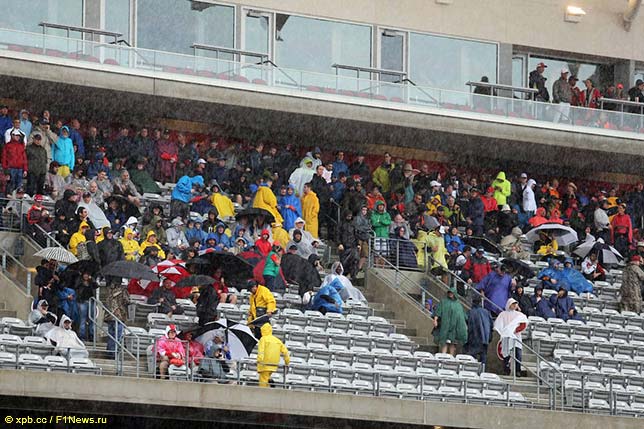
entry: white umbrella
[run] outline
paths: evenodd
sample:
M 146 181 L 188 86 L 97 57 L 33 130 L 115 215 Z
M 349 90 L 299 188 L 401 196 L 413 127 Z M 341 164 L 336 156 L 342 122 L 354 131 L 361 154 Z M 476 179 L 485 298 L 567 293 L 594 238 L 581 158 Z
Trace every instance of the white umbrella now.
M 555 223 L 546 223 L 530 230 L 526 235 L 526 240 L 531 243 L 533 243 L 538 240 L 540 231 L 545 231 L 555 239 L 559 246 L 566 246 L 574 243 L 578 241 L 578 233 L 570 227 Z
M 600 239 L 585 241 L 573 251 L 574 254 L 584 258 L 591 252 L 597 252 L 600 263 L 607 264 L 617 264 L 623 257 L 617 249 L 605 243 L 603 239 L 599 238 Z
M 66 264 L 71 264 L 79 261 L 71 252 L 61 247 L 47 247 L 35 253 L 34 256 L 39 257 L 50 260 L 54 260 Z
M 225 340 L 228 344 L 232 360 L 238 361 L 248 357 L 257 343 L 257 340 L 248 326 L 244 323 L 240 323 L 224 319 L 221 319 L 215 322 L 210 322 L 195 331 L 194 335 L 196 336 L 195 340 L 204 345 L 216 336 L 222 335 L 226 336 Z

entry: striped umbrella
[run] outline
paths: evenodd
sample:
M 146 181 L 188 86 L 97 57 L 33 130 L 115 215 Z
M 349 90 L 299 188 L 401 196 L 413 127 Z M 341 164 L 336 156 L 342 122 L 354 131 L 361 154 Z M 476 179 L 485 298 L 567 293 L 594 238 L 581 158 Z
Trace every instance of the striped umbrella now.
M 224 336 L 224 341 L 228 344 L 231 355 L 231 359 L 236 361 L 241 360 L 249 356 L 252 352 L 257 343 L 257 340 L 252 333 L 250 329 L 245 323 L 241 323 L 225 319 L 221 319 L 217 321 L 210 322 L 201 327 L 197 328 L 194 334 L 195 340 L 205 345 L 216 336 Z
M 35 256 L 50 260 L 54 260 L 66 264 L 70 264 L 75 263 L 79 261 L 71 252 L 61 247 L 47 247 L 35 253 L 34 256 Z

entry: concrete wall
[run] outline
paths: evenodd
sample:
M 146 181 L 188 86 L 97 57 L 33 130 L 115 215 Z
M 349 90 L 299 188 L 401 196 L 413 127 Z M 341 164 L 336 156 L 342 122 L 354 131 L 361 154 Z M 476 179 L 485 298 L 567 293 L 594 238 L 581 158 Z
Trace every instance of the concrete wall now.
M 183 412 L 184 419 L 210 419 L 208 412 L 213 410 L 244 411 L 248 420 L 255 423 L 280 422 L 280 415 L 306 416 L 310 426 L 325 427 L 337 426 L 334 421 L 348 420 L 349 424 L 338 427 L 367 427 L 357 423 L 365 420 L 371 428 L 396 423 L 412 425 L 438 425 L 456 428 L 487 428 L 491 429 L 532 428 L 538 420 L 538 427 L 577 429 L 620 429 L 641 428 L 641 420 L 615 417 L 528 409 L 466 405 L 436 402 L 330 394 L 237 386 L 104 376 L 74 375 L 59 373 L 49 373 L 7 370 L 0 370 L 0 393 L 3 397 L 3 403 L 20 401 L 19 409 L 25 410 L 34 409 L 62 411 L 67 415 L 92 412 L 103 414 L 115 409 L 118 415 L 165 417 L 177 418 L 177 412 Z M 64 401 L 57 401 L 61 396 L 64 391 Z M 52 398 L 46 402 L 40 398 Z
M 33 300 L 33 297 L 29 295 L 21 288 L 15 285 L 4 273 L 0 273 L 0 302 L 5 302 L 7 311 L 8 310 L 16 311 L 16 317 L 26 320 L 30 311 Z
M 231 0 L 227 3 L 251 6 L 258 9 L 266 9 L 373 24 L 388 27 L 444 34 L 575 53 L 644 61 L 644 52 L 639 45 L 644 36 L 644 13 L 640 13 L 629 32 L 625 31 L 621 18 L 626 8 L 627 1 L 601 0 L 572 1 L 568 0 L 455 0 L 449 5 L 439 5 L 433 0 L 337 0 L 315 1 L 287 0 Z M 567 5 L 580 6 L 588 13 L 579 23 L 564 22 L 564 12 Z

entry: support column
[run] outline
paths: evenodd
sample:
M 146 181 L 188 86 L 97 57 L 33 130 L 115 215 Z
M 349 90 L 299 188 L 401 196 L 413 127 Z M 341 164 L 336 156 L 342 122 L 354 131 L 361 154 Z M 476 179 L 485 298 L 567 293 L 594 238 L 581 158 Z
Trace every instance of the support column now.
M 623 60 L 615 63 L 614 68 L 614 79 L 615 83 L 623 83 L 625 90 L 627 90 L 634 85 L 635 79 L 634 77 L 635 73 L 635 60 Z
M 499 66 L 498 75 L 498 83 L 502 84 L 511 85 L 513 84 L 512 79 L 512 67 L 513 45 L 506 43 L 499 43 L 498 62 Z

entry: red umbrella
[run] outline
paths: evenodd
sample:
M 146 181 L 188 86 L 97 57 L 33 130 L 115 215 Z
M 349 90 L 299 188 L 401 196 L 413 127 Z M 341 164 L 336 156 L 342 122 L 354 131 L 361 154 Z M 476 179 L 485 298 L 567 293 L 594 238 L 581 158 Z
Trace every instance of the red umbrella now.
M 159 275 L 170 280 L 175 284 L 181 280 L 182 278 L 190 276 L 190 274 L 186 269 L 179 265 L 175 265 L 165 269 L 159 273 Z M 190 296 L 191 288 L 174 288 L 173 291 L 177 299 L 178 298 L 187 298 Z

